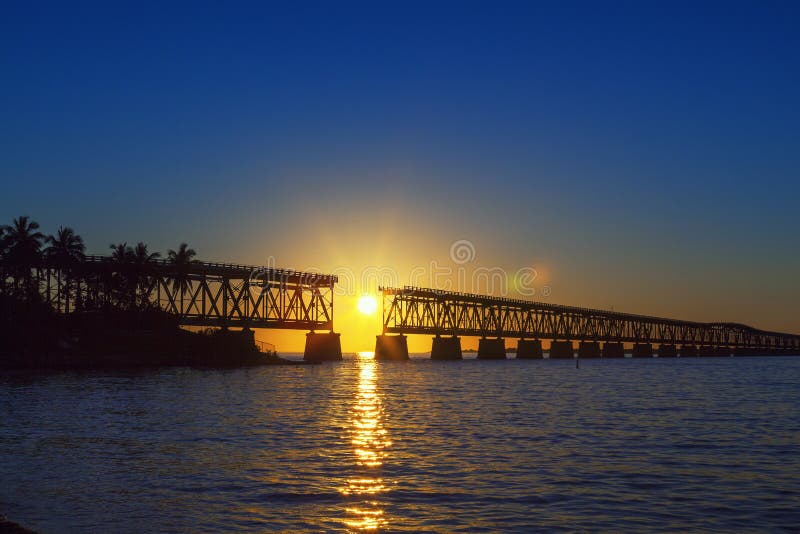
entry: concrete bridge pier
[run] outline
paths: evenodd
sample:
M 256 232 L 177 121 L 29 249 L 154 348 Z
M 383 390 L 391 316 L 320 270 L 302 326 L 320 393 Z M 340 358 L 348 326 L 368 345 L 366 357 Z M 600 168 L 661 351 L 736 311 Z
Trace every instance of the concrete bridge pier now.
M 449 337 L 443 337 L 437 336 L 432 339 L 431 359 L 440 360 L 459 360 L 463 359 L 460 341 L 460 338 L 455 336 Z
M 635 343 L 633 347 L 632 353 L 632 357 L 637 358 L 653 358 L 653 352 L 652 345 L 648 343 Z
M 484 338 L 480 338 L 477 356 L 478 359 L 488 359 L 495 360 L 506 359 L 505 342 L 503 338 L 492 339 Z
M 332 332 L 328 333 L 320 333 L 311 331 L 306 336 L 306 341 L 303 359 L 307 361 L 342 361 L 342 356 L 340 334 Z
M 698 357 L 698 348 L 694 345 L 682 345 L 679 350 L 679 356 L 683 358 L 686 357 Z
M 549 356 L 550 359 L 570 359 L 574 358 L 574 348 L 571 341 L 554 341 L 551 342 Z
M 518 359 L 543 359 L 543 352 L 541 340 L 530 340 L 520 339 L 518 342 L 516 357 Z
M 624 347 L 623 343 L 613 342 L 607 342 L 603 344 L 602 353 L 602 358 L 624 358 Z
M 674 358 L 678 355 L 676 346 L 673 344 L 660 344 L 658 350 L 658 354 L 657 352 L 659 358 Z
M 715 347 L 715 356 L 720 357 L 731 357 L 732 355 L 732 350 L 730 347 L 726 346 L 717 346 L 719 347 Z
M 587 341 L 580 341 L 578 349 L 578 358 L 601 358 L 601 351 L 599 342 Z
M 374 356 L 375 360 L 393 360 L 400 361 L 409 359 L 407 343 L 407 337 L 403 334 L 391 336 L 385 334 L 376 336 L 375 354 Z

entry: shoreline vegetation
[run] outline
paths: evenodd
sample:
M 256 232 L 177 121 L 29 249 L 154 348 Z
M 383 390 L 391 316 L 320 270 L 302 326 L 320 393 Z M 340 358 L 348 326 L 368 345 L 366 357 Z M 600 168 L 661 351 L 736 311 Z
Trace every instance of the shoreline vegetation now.
M 0 371 L 63 370 L 170 366 L 233 367 L 267 365 L 300 365 L 308 363 L 289 360 L 279 357 L 276 351 L 261 351 L 256 344 L 253 331 L 248 329 L 209 329 L 191 331 L 181 328 L 176 317 L 143 298 L 141 288 L 149 282 L 149 264 L 161 255 L 149 252 L 144 242 L 132 248 L 125 243 L 111 245 L 111 259 L 121 264 L 120 272 L 114 274 L 109 284 L 110 293 L 95 302 L 82 301 L 70 273 L 84 257 L 85 248 L 82 238 L 71 229 L 62 227 L 54 235 L 46 236 L 39 231 L 39 224 L 22 215 L 10 225 L 0 227 Z M 44 288 L 34 272 L 44 259 L 57 264 L 63 275 L 56 281 L 60 294 L 66 298 L 66 304 L 54 305 L 43 296 Z M 184 243 L 176 250 L 168 250 L 168 261 L 175 265 L 176 274 L 172 282 L 174 292 L 182 293 L 188 285 L 185 268 L 194 261 L 195 252 Z

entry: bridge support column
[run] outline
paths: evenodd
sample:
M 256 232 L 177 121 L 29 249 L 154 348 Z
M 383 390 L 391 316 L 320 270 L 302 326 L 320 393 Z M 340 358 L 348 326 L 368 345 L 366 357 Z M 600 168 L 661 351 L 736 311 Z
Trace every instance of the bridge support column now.
M 737 347 L 733 349 L 733 356 L 758 356 L 758 350 L 746 347 Z
M 633 347 L 632 353 L 632 357 L 637 358 L 653 358 L 653 352 L 652 345 L 648 343 L 635 343 Z
M 432 341 L 431 359 L 440 360 L 459 360 L 463 358 L 461 349 L 460 338 L 455 336 L 451 337 L 443 337 L 435 336 Z
M 376 336 L 375 354 L 374 356 L 375 360 L 408 360 L 409 358 L 407 343 L 407 337 L 402 334 L 394 336 L 384 335 Z
M 613 342 L 607 342 L 603 344 L 602 351 L 602 358 L 624 358 L 624 347 L 623 343 Z
M 494 339 L 480 338 L 477 357 L 479 359 L 490 359 L 494 360 L 501 359 L 506 359 L 505 340 L 501 338 Z
M 574 348 L 571 341 L 552 341 L 550 346 L 549 359 L 570 359 L 574 358 Z
M 732 355 L 732 349 L 729 347 L 725 346 L 721 346 L 719 347 L 715 347 L 715 356 L 720 357 L 731 357 Z
M 580 341 L 578 349 L 578 358 L 601 358 L 601 351 L 599 342 L 585 341 Z
M 660 344 L 658 350 L 658 354 L 657 352 L 659 358 L 672 358 L 677 357 L 677 347 L 673 344 Z
M 694 345 L 682 345 L 679 350 L 679 356 L 683 358 L 686 357 L 698 357 L 698 348 Z
M 341 342 L 339 333 L 325 333 L 309 332 L 306 336 L 306 343 L 304 353 L 304 360 L 309 361 L 338 361 L 342 360 Z
M 543 353 L 541 340 L 531 340 L 519 339 L 516 356 L 517 359 L 543 359 Z

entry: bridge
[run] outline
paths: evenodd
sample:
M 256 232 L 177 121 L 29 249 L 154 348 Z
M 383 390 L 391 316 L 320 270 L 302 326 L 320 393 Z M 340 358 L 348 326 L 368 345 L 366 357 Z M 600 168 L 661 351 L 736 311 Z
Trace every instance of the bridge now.
M 118 261 L 112 257 L 89 255 L 82 260 L 65 266 L 44 258 L 33 270 L 37 285 L 45 301 L 60 313 L 113 307 L 127 309 L 155 307 L 174 316 L 180 325 L 228 328 L 240 328 L 247 332 L 252 328 L 268 328 L 309 330 L 306 345 L 307 359 L 342 359 L 339 333 L 333 333 L 333 298 L 336 276 L 267 267 L 195 261 L 180 266 L 163 259 L 150 260 L 146 265 Z
M 549 358 L 573 358 L 575 354 L 574 340 L 578 342 L 577 355 L 584 358 L 624 357 L 626 344 L 630 344 L 632 357 L 653 357 L 653 344 L 658 344 L 656 352 L 659 357 L 755 355 L 800 355 L 800 335 L 765 331 L 734 323 L 703 323 L 513 299 L 406 286 L 402 288 L 382 287 L 383 303 L 383 334 L 377 337 L 375 353 L 377 359 L 404 359 L 408 357 L 406 334 L 422 334 L 433 335 L 431 355 L 432 359 L 461 359 L 462 355 L 459 336 L 479 336 L 478 359 L 506 359 L 505 337 L 518 338 L 517 358 L 543 358 L 542 340 L 550 340 Z

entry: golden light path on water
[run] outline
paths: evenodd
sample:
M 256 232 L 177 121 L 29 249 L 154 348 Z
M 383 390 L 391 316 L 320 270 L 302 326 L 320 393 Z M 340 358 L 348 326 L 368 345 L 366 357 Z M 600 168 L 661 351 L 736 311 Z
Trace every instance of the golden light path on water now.
M 348 496 L 363 496 L 364 500 L 353 506 L 346 508 L 345 525 L 354 530 L 374 530 L 387 528 L 388 522 L 378 499 L 379 495 L 389 490 L 381 475 L 381 467 L 388 454 L 387 450 L 392 444 L 383 425 L 383 407 L 376 383 L 376 364 L 373 352 L 359 352 L 357 362 L 359 369 L 359 380 L 351 413 L 350 438 L 359 475 L 347 480 L 347 486 L 339 491 Z

